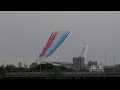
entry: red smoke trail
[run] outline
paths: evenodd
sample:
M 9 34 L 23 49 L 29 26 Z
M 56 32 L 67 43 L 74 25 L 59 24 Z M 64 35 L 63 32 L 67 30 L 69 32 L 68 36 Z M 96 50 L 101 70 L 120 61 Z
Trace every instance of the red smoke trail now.
M 41 54 L 40 53 L 40 57 L 44 56 L 46 52 L 53 42 L 58 32 L 54 32 L 54 34 L 50 36 L 49 40 L 48 41 Z
M 45 49 L 48 45 L 50 42 L 50 41 L 52 38 L 54 34 L 53 31 L 49 38 L 47 42 L 45 47 L 43 49 L 41 55 L 40 53 L 40 57 L 42 57 Z
M 44 56 L 46 52 L 53 42 L 58 32 L 55 32 L 55 34 L 51 40 L 51 41 L 45 49 L 44 54 L 43 52 L 43 56 Z

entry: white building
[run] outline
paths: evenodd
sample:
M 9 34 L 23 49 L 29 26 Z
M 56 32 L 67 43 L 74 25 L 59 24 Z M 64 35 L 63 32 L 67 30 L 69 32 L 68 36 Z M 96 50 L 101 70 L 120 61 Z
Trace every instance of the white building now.
M 91 71 L 97 71 L 97 65 L 91 65 L 89 69 Z
M 102 63 L 100 63 L 98 67 L 98 71 L 104 71 L 104 67 Z
M 104 71 L 103 64 L 98 64 L 100 65 L 90 65 L 92 66 L 88 69 L 91 71 L 98 72 L 103 72 Z

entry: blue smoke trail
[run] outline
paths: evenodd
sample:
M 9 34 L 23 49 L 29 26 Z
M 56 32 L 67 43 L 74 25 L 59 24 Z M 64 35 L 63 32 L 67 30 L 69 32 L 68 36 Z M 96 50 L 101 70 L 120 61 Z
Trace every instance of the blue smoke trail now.
M 48 54 L 46 57 L 47 57 L 53 54 L 57 49 L 64 41 L 67 37 L 70 32 L 65 32 L 62 36 L 54 47 Z
M 69 32 L 64 36 L 65 37 L 61 39 L 61 40 L 55 48 L 53 49 L 52 54 L 56 51 L 58 47 L 62 44 L 70 32 Z
M 62 39 L 66 36 L 67 32 L 63 33 L 63 34 L 59 39 L 55 46 L 51 49 L 46 57 L 50 56 L 53 52 L 59 45 Z
M 63 39 L 67 32 L 64 32 L 59 39 L 53 48 L 51 49 L 46 57 L 50 56 L 53 52 L 53 50 L 57 47 L 61 40 L 62 39 Z

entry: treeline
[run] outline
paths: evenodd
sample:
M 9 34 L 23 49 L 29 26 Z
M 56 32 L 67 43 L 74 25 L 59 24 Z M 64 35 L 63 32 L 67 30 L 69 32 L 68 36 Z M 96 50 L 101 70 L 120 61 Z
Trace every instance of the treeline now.
M 19 68 L 12 64 L 5 66 L 1 65 L 3 66 L 0 66 L 0 79 L 3 78 L 4 78 L 5 72 L 22 72 L 20 71 L 25 72 L 32 72 L 36 71 L 47 72 L 54 72 L 55 74 L 49 76 L 52 77 L 59 77 L 63 76 L 62 72 L 65 72 L 74 71 L 74 70 L 67 68 L 63 66 L 57 66 L 50 64 L 46 63 L 48 64 L 43 64 L 39 65 L 41 64 L 32 67 L 26 68 L 22 68 L 24 67 Z
M 74 71 L 71 69 L 67 68 L 63 66 L 57 66 L 50 64 L 42 64 L 40 65 L 35 66 L 37 67 L 31 68 L 29 69 L 31 70 L 35 70 L 48 71 L 57 71 L 55 70 L 64 71 Z
M 0 75 L 4 73 L 6 71 L 15 71 L 13 72 L 17 71 L 15 72 L 24 71 L 48 71 L 46 72 L 50 71 L 50 72 L 58 70 L 61 71 L 74 71 L 71 69 L 67 68 L 63 66 L 57 66 L 50 64 L 46 63 L 48 64 L 41 64 L 40 66 L 40 64 L 33 67 L 25 68 L 23 67 L 19 68 L 12 64 L 5 66 L 1 65 L 3 66 L 0 66 Z

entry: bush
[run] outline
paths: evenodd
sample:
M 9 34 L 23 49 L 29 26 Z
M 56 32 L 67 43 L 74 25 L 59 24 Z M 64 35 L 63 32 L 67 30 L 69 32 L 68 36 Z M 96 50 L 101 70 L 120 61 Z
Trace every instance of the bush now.
M 52 73 L 54 74 L 49 74 L 49 77 L 47 78 L 56 79 L 63 79 L 65 77 L 63 72 L 59 71 L 55 71 L 55 72 Z
M 0 79 L 4 79 L 3 78 L 0 74 Z

